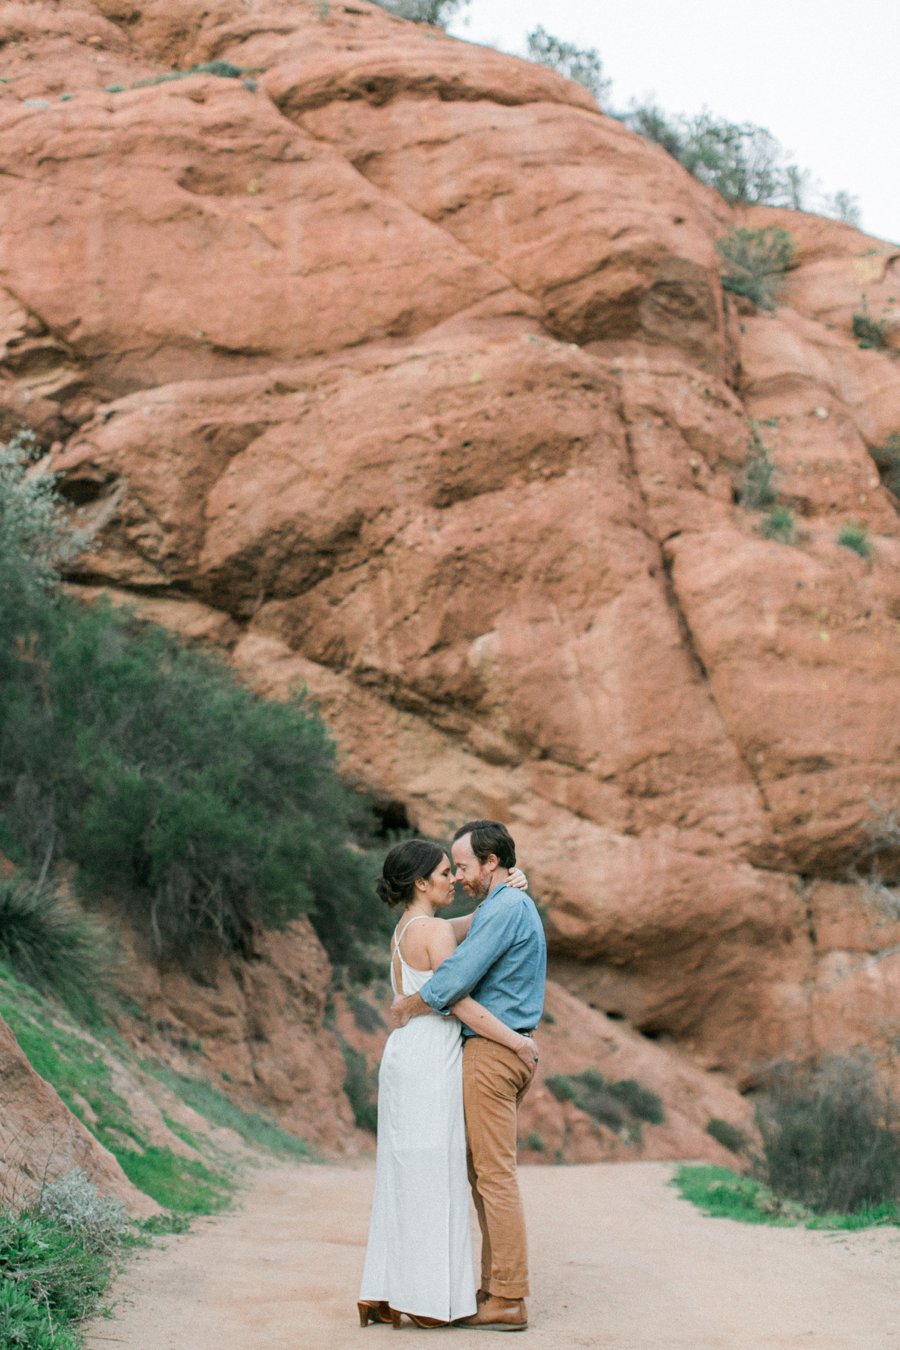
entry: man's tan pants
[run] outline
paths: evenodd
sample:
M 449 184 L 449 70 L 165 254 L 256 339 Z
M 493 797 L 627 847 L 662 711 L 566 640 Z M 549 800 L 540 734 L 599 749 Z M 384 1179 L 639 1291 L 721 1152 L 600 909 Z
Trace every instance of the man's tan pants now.
M 517 1108 L 535 1075 L 514 1052 L 494 1042 L 475 1036 L 465 1039 L 463 1058 L 463 1084 L 466 1124 L 468 1173 L 482 1236 L 481 1287 L 495 1295 L 512 1299 L 522 1298 L 529 1294 L 526 1233 L 517 1179 Z

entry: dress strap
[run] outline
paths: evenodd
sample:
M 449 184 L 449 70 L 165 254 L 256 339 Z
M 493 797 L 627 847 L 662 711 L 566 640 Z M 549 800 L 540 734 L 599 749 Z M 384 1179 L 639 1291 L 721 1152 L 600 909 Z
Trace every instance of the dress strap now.
M 420 919 L 425 919 L 429 917 L 428 915 L 417 915 L 409 919 L 400 932 L 394 937 L 394 950 L 400 958 L 401 962 L 406 965 L 400 947 L 402 939 L 410 925 Z

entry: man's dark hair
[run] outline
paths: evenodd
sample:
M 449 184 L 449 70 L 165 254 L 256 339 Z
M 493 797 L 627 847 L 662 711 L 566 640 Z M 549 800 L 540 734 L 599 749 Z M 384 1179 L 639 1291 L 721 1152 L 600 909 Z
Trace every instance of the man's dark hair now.
M 471 833 L 472 838 L 471 843 L 473 852 L 480 863 L 485 863 L 490 855 L 495 854 L 501 867 L 512 869 L 516 863 L 516 853 L 514 841 L 504 825 L 495 821 L 482 819 L 466 823 L 457 830 L 453 837 L 454 842 Z

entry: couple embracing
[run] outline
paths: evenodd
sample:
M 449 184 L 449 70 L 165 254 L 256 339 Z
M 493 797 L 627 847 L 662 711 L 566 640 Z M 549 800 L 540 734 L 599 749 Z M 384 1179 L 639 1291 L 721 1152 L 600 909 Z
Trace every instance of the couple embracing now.
M 400 1322 L 402 1312 L 421 1328 L 455 1324 L 511 1332 L 527 1327 L 528 1272 L 525 1227 L 516 1174 L 517 1109 L 534 1076 L 537 1054 L 532 1035 L 542 1015 L 547 950 L 540 918 L 516 864 L 515 845 L 504 825 L 482 819 L 462 826 L 453 838 L 453 865 L 439 845 L 421 839 L 403 841 L 388 852 L 376 890 L 387 904 L 404 908 L 391 942 L 392 1028 L 380 1066 L 376 1184 L 359 1305 L 360 1321 Z M 474 1287 L 468 1196 L 470 1185 L 481 1232 L 481 1285 Z M 478 904 L 473 914 L 449 920 L 436 917 L 454 898 L 454 878 Z

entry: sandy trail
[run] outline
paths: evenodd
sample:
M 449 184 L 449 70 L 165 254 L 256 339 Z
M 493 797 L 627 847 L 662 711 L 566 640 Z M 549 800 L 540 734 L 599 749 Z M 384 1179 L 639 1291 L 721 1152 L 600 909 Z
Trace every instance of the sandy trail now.
M 673 1170 L 666 1164 L 638 1163 L 584 1167 L 528 1167 L 521 1174 L 531 1242 L 533 1277 L 529 1330 L 513 1343 L 532 1350 L 602 1347 L 606 1350 L 809 1348 L 817 1350 L 900 1350 L 900 1230 L 889 1229 L 837 1234 L 757 1227 L 704 1217 L 666 1184 Z M 113 1291 L 117 1304 L 113 1320 L 96 1320 L 87 1336 L 91 1350 L 373 1350 L 394 1344 L 391 1327 L 358 1328 L 355 1305 L 374 1177 L 374 1166 L 300 1166 L 258 1173 L 238 1212 L 197 1223 L 194 1231 L 134 1259 Z M 436 1344 L 462 1350 L 496 1344 L 486 1333 L 461 1330 L 420 1331 L 404 1323 L 402 1344 Z

